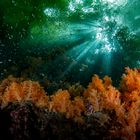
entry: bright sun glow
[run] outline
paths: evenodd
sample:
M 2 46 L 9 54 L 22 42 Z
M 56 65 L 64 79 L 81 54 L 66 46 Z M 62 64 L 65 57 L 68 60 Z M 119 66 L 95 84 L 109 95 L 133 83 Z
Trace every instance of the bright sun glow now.
M 125 5 L 126 4 L 128 0 L 103 0 L 103 2 L 107 2 L 113 5 L 115 4 L 116 5 Z
M 56 9 L 52 8 L 47 8 L 44 10 L 44 14 L 50 17 L 54 17 L 59 15 L 57 14 L 59 13 Z
M 112 3 L 116 2 L 116 0 L 105 0 Z
M 73 17 L 73 15 L 77 12 L 82 15 L 80 16 L 81 20 L 80 23 L 74 22 L 75 23 L 70 22 L 65 24 L 64 29 L 58 29 L 58 36 L 56 40 L 56 42 L 61 40 L 62 45 L 63 43 L 67 44 L 67 42 L 73 42 L 77 41 L 72 48 L 69 48 L 65 53 L 65 55 L 66 59 L 71 60 L 68 65 L 63 71 L 59 78 L 61 79 L 63 77 L 73 71 L 73 68 L 78 68 L 80 72 L 82 72 L 88 69 L 92 65 L 96 64 L 96 62 L 101 61 L 99 57 L 102 57 L 103 70 L 107 73 L 111 72 L 110 71 L 110 67 L 112 62 L 112 59 L 117 51 L 121 49 L 121 47 L 116 37 L 117 26 L 122 24 L 123 22 L 122 18 L 114 13 L 114 11 L 110 11 L 110 13 L 105 9 L 103 14 L 98 17 L 98 20 L 94 19 L 94 15 L 95 14 L 97 9 L 95 9 L 94 3 L 92 5 L 88 6 L 86 5 L 85 0 L 69 0 L 67 15 L 68 16 Z M 116 7 L 121 7 L 126 4 L 128 0 L 93 0 L 94 2 L 98 1 L 102 2 L 103 5 L 107 5 L 109 9 L 113 8 L 114 7 L 117 9 Z M 61 15 L 61 11 L 59 9 L 51 8 L 46 8 L 43 13 L 49 17 L 56 17 L 56 15 Z M 59 56 L 59 58 L 54 61 L 59 63 L 59 62 L 63 57 L 64 56 Z M 85 15 L 89 18 L 87 22 L 83 20 Z M 139 19 L 139 14 L 135 18 L 135 20 Z

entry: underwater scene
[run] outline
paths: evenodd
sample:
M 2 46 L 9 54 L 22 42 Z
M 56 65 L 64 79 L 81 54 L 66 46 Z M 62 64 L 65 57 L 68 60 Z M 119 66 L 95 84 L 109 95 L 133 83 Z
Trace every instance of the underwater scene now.
M 140 140 L 140 0 L 0 0 L 0 93 L 0 139 L 21 140 Z

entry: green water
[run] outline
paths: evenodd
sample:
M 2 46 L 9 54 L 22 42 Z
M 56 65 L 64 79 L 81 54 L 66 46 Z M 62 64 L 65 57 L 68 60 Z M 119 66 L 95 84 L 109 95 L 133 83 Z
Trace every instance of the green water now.
M 62 83 L 71 83 L 80 82 L 85 87 L 90 80 L 92 75 L 95 73 L 101 76 L 107 75 L 111 76 L 116 85 L 120 79 L 120 77 L 124 71 L 124 67 L 128 66 L 132 68 L 136 67 L 139 68 L 140 64 L 140 0 L 35 0 L 0 0 L 0 20 L 1 24 L 0 29 L 0 75 L 1 79 L 6 77 L 11 74 L 15 76 L 27 77 L 34 80 L 38 80 L 42 83 L 48 79 L 57 87 Z

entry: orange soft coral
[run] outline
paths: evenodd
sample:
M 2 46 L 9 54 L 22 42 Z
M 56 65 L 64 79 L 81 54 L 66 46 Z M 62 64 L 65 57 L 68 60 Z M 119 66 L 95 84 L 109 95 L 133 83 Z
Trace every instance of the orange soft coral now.
M 36 105 L 41 107 L 49 105 L 48 104 L 48 98 L 45 93 L 45 92 L 40 86 L 38 82 L 26 81 L 19 83 L 15 82 L 11 83 L 12 84 L 8 87 L 6 89 L 2 96 L 2 106 L 6 106 L 7 104 L 11 102 L 14 102 L 18 101 L 19 102 L 30 101 L 36 104 Z
M 92 81 L 93 82 L 89 83 L 87 90 L 84 92 L 84 96 L 87 97 L 88 97 L 90 93 L 91 93 L 93 89 L 97 90 L 97 92 L 102 92 L 106 89 L 105 88 L 102 80 L 100 79 L 99 78 L 97 75 L 94 75 L 94 77 L 92 77 Z
M 70 90 L 71 94 L 66 90 L 59 90 L 52 96 L 48 97 L 45 92 L 39 84 L 38 82 L 28 81 L 24 81 L 21 77 L 21 79 L 10 77 L 2 82 L 0 86 L 0 95 L 1 105 L 4 106 L 11 102 L 19 102 L 21 103 L 25 101 L 29 101 L 33 102 L 36 106 L 41 107 L 46 107 L 50 110 L 48 111 L 57 112 L 65 115 L 67 119 L 73 119 L 78 122 L 83 122 L 85 116 L 89 116 L 98 113 L 103 114 L 105 113 L 108 118 L 112 119 L 113 124 L 108 131 L 111 136 L 117 136 L 123 139 L 135 139 L 135 132 L 140 131 L 140 71 L 136 69 L 132 70 L 133 69 L 126 68 L 126 74 L 123 75 L 120 87 L 120 90 L 119 90 L 112 86 L 112 82 L 110 78 L 106 76 L 102 81 L 96 74 L 92 79 L 92 82 L 88 84 L 88 88 L 84 92 L 82 97 L 80 87 L 76 90 Z M 115 112 L 114 114 L 115 118 L 111 118 L 109 112 Z M 78 96 L 73 93 L 78 93 Z
M 114 110 L 116 115 L 116 119 L 115 121 L 116 125 L 120 125 L 120 127 L 116 128 L 118 127 L 111 128 L 111 130 L 109 130 L 111 135 L 117 135 L 125 139 L 126 139 L 130 138 L 135 139 L 136 125 L 136 124 L 138 120 L 138 116 L 137 112 L 138 108 L 137 109 L 138 105 L 136 102 L 131 107 L 127 105 L 129 102 L 129 100 L 132 100 L 132 99 L 136 101 L 137 98 L 138 100 L 140 96 L 137 96 L 137 93 L 134 97 L 130 97 L 130 95 L 129 94 L 130 99 L 128 100 L 126 98 L 129 96 L 126 96 L 125 101 L 123 103 L 121 102 L 122 96 L 120 92 L 116 88 L 111 85 L 111 79 L 107 77 L 104 78 L 104 81 L 102 81 L 99 77 L 95 75 L 92 79 L 93 79 L 91 83 L 89 85 L 87 89 L 84 94 L 84 96 L 88 102 L 92 105 L 92 111 L 95 112 L 103 112 L 103 110 L 113 111 Z M 126 111 L 126 106 L 129 109 L 127 110 Z M 134 72 L 135 74 L 135 71 L 132 71 L 132 73 Z M 128 76 L 129 78 L 129 75 L 125 75 Z
M 93 110 L 96 111 L 101 111 L 103 109 L 109 109 L 119 107 L 121 103 L 120 96 L 120 92 L 115 88 L 111 85 L 112 82 L 110 78 L 106 76 L 105 78 L 104 76 L 104 81 L 103 81 L 96 75 L 92 78 L 92 82 L 89 85 L 87 89 L 84 93 L 84 97 L 88 99 L 87 100 L 93 105 Z
M 104 108 L 109 109 L 113 109 L 111 108 L 115 109 L 120 107 L 121 103 L 120 97 L 120 93 L 117 89 L 112 86 L 109 86 L 103 94 L 103 101 L 102 99 L 103 104 L 102 102 Z
M 125 73 L 122 77 L 121 85 L 120 85 L 122 92 L 127 92 L 125 91 L 130 92 L 131 92 L 135 90 L 140 91 L 140 74 L 139 70 L 135 69 L 134 70 L 129 68 L 126 68 L 126 75 Z
M 122 77 L 121 86 L 120 84 L 120 89 L 122 92 L 122 96 L 121 96 L 123 104 L 124 104 L 124 108 L 126 112 L 127 116 L 127 122 L 132 129 L 133 127 L 133 132 L 135 132 L 137 128 L 137 131 L 139 131 L 140 115 L 140 71 L 136 69 L 132 70 L 134 69 L 126 68 L 126 75 L 125 73 Z M 138 125 L 138 129 L 137 127 Z
M 71 118 L 72 120 L 72 118 L 77 121 L 82 121 L 82 114 L 85 110 L 85 107 L 84 102 L 82 98 L 83 97 L 78 96 L 73 99 L 75 100 L 70 100 L 70 95 L 68 91 L 66 90 L 58 90 L 55 94 L 51 96 L 51 100 L 49 109 L 51 110 L 49 111 L 53 111 L 62 113 L 66 115 L 66 118 Z
M 77 97 L 79 96 L 75 97 L 73 101 L 72 100 L 73 111 L 72 109 L 73 113 L 73 116 L 74 120 L 79 122 L 83 122 L 82 115 L 82 113 L 86 112 L 85 111 L 85 107 L 84 102 L 82 98 L 83 97 Z
M 49 106 L 50 111 L 54 111 L 58 112 L 65 113 L 67 112 L 70 105 L 71 104 L 70 99 L 70 95 L 67 90 L 62 91 L 64 90 L 58 90 L 55 94 L 51 96 L 51 100 L 52 99 L 50 103 L 50 108 Z
M 17 83 L 21 82 L 25 80 L 24 78 L 16 78 L 11 75 L 9 76 L 7 76 L 9 77 L 5 79 L 1 82 L 0 87 L 0 95 L 1 95 L 5 92 L 6 88 L 10 86 L 13 82 L 17 82 Z

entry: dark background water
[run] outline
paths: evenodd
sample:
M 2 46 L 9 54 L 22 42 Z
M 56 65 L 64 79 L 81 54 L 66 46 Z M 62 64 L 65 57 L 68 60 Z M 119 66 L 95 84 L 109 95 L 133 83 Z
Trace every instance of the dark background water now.
M 79 82 L 86 87 L 89 81 L 90 81 L 93 74 L 97 74 L 101 77 L 108 75 L 113 79 L 115 85 L 118 85 L 120 79 L 125 67 L 128 66 L 132 68 L 139 68 L 140 64 L 140 0 L 60 0 L 41 0 L 37 1 L 31 0 L 0 0 L 0 24 L 1 22 L 0 31 L 0 78 L 2 79 L 11 74 L 20 77 L 27 77 L 33 80 L 37 80 L 41 83 L 45 84 L 46 82 L 50 82 L 55 88 L 59 88 L 66 83 L 71 84 Z

